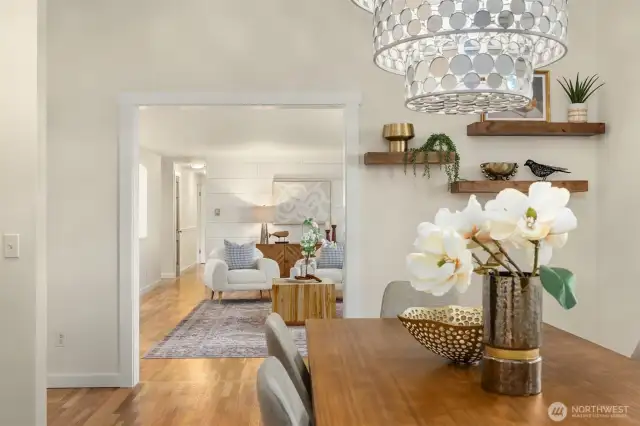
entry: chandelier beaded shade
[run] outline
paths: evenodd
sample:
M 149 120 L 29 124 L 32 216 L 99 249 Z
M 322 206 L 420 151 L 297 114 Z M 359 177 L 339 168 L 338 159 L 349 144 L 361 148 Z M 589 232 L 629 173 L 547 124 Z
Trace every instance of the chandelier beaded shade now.
M 352 0 L 353 3 L 363 9 L 371 13 L 373 13 L 375 0 Z
M 405 75 L 406 107 L 417 111 L 456 114 L 506 111 L 527 105 L 531 100 L 534 69 L 544 67 L 561 59 L 567 52 L 568 17 L 567 0 L 374 0 L 374 62 L 382 69 L 393 73 Z M 365 8 L 368 0 L 352 0 Z

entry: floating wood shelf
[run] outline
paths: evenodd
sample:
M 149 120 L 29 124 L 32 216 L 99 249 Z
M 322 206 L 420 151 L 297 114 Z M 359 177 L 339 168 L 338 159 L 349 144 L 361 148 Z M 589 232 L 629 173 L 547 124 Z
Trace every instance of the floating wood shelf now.
M 485 121 L 469 124 L 467 130 L 467 136 L 592 136 L 604 134 L 606 129 L 605 123 L 572 123 L 524 121 Z
M 365 165 L 404 165 L 405 152 L 369 152 L 364 154 L 364 161 Z M 443 163 L 440 153 L 434 152 L 430 152 L 428 155 L 428 163 L 431 164 L 452 163 L 455 159 L 455 153 L 448 153 L 448 159 L 445 153 L 445 160 Z M 419 153 L 416 158 L 416 164 L 425 164 L 425 157 L 424 153 Z
M 483 181 L 462 181 L 454 182 L 451 186 L 451 192 L 460 194 L 465 193 L 471 194 L 490 193 L 497 193 L 506 188 L 513 188 L 523 192 L 527 192 L 530 185 L 535 181 L 495 181 L 485 180 Z M 588 192 L 588 181 L 580 180 L 565 180 L 563 181 L 549 181 L 555 187 L 565 188 L 574 193 L 584 192 Z

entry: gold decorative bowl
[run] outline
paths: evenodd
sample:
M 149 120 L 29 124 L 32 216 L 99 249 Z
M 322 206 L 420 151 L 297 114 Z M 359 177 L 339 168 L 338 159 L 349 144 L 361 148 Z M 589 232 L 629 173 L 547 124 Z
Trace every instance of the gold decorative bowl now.
M 455 306 L 447 306 L 447 307 L 431 308 L 416 307 L 408 309 L 398 316 L 404 326 L 418 342 L 431 351 L 458 364 L 474 364 L 481 360 L 483 352 L 483 329 L 482 308 L 474 308 Z
M 487 179 L 494 180 L 509 180 L 516 175 L 519 167 L 517 163 L 495 162 L 491 162 L 487 163 L 484 163 L 480 165 L 481 170 L 483 174 Z

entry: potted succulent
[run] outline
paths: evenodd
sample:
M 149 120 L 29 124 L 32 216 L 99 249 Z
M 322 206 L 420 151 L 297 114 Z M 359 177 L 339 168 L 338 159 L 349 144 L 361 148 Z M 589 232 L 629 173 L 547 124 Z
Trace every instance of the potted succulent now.
M 449 184 L 459 180 L 460 157 L 455 144 L 446 134 L 432 134 L 423 145 L 417 148 L 412 148 L 405 152 L 404 162 L 406 174 L 408 163 L 412 164 L 414 176 L 417 176 L 417 161 L 420 154 L 424 155 L 424 170 L 422 176 L 431 177 L 430 170 L 430 166 L 427 157 L 430 152 L 437 152 L 440 158 L 440 167 L 444 169 L 447 175 Z M 456 157 L 452 162 L 450 159 L 452 154 Z
M 581 81 L 578 73 L 574 84 L 574 82 L 563 77 L 563 81 L 559 80 L 558 81 L 567 95 L 571 103 L 568 109 L 568 121 L 572 123 L 586 123 L 588 120 L 588 112 L 587 101 L 596 91 L 602 87 L 605 83 L 600 84 L 596 87 L 599 77 L 597 74 L 589 77 Z
M 572 273 L 566 269 L 548 266 L 554 249 L 566 245 L 569 232 L 577 227 L 577 219 L 567 206 L 570 196 L 568 189 L 554 188 L 550 182 L 535 182 L 530 186 L 528 196 L 514 189 L 505 189 L 483 208 L 472 194 L 467 207 L 461 212 L 452 212 L 442 208 L 436 215 L 434 223 L 419 224 L 415 247 L 417 252 L 408 255 L 407 264 L 413 288 L 441 297 L 454 287 L 460 292 L 466 292 L 474 272 L 483 276 L 484 361 L 482 368 L 482 386 L 486 391 L 511 395 L 533 395 L 541 392 L 541 358 L 539 352 L 542 334 L 542 291 L 546 289 L 567 311 L 577 304 L 574 292 L 575 279 Z M 519 263 L 513 259 L 524 256 L 528 261 Z

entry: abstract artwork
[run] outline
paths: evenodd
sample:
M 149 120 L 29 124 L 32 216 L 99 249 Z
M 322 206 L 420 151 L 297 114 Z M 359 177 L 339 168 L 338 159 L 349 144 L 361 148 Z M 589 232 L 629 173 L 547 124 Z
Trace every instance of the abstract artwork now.
M 315 219 L 318 223 L 325 223 L 331 219 L 331 181 L 286 181 L 273 181 L 273 200 L 275 207 L 275 219 L 274 224 L 279 225 L 301 225 L 306 218 L 311 217 Z

